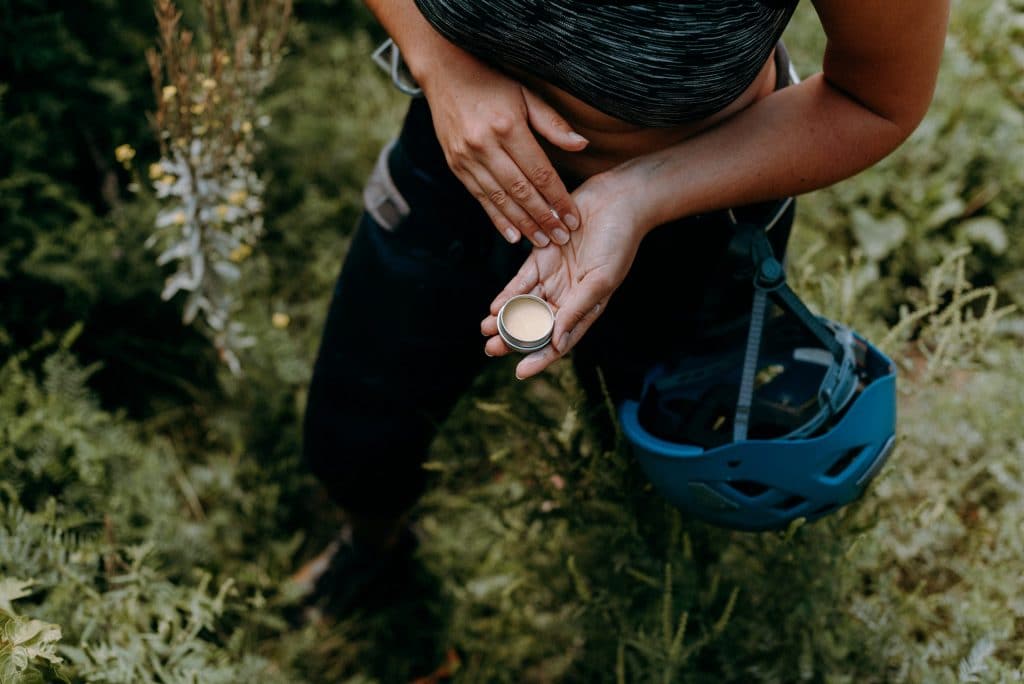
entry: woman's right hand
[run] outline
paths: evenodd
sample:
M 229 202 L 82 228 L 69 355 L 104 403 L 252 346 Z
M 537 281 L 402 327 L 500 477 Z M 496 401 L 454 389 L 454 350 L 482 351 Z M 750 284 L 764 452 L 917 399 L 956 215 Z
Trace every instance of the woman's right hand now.
M 579 210 L 547 156 L 533 135 L 534 131 L 553 144 L 568 151 L 580 151 L 588 144 L 555 109 L 515 80 L 472 57 L 420 84 L 429 103 L 437 136 L 451 170 L 480 203 L 496 227 L 509 242 L 517 242 L 523 234 L 536 246 L 543 247 L 552 241 L 563 246 L 569 241 L 569 231 L 580 227 Z

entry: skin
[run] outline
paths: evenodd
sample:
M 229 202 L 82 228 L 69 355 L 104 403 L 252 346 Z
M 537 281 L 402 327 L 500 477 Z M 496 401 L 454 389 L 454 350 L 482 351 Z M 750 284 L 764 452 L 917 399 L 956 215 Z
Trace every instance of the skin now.
M 487 355 L 500 356 L 510 352 L 497 335 L 496 313 L 513 294 L 533 293 L 545 298 L 557 313 L 552 345 L 521 359 L 515 373 L 520 379 L 535 375 L 571 350 L 603 311 L 630 268 L 642 238 L 654 227 L 686 216 L 804 193 L 843 180 L 874 164 L 897 148 L 920 123 L 932 98 L 948 22 L 949 0 L 860 0 L 815 0 L 814 5 L 828 40 L 821 72 L 798 84 L 773 93 L 774 71 L 771 58 L 745 93 L 723 111 L 706 120 L 663 129 L 644 129 L 605 115 L 554 86 L 524 74 L 496 71 L 441 38 L 415 9 L 412 0 L 372 0 L 367 3 L 395 39 L 431 105 L 439 138 L 451 167 L 504 233 L 512 223 L 536 245 L 518 274 L 496 298 L 481 325 Z M 586 180 L 570 197 L 537 155 L 537 148 L 557 173 Z M 563 217 L 578 217 L 581 227 L 555 239 L 558 219 L 542 210 L 545 202 Z M 570 133 L 584 135 L 588 144 L 580 144 Z

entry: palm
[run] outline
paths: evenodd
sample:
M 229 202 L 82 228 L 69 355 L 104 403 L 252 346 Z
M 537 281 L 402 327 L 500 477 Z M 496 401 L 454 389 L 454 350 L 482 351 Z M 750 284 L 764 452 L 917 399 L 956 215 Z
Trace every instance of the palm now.
M 583 229 L 574 232 L 566 245 L 560 246 L 553 243 L 544 248 L 534 249 L 519 274 L 537 282 L 531 292 L 545 299 L 557 312 L 574 297 L 583 296 L 583 291 L 594 292 L 599 303 L 603 304 L 625 275 L 634 255 L 629 236 L 629 227 L 607 223 L 589 222 L 585 219 Z
M 556 321 L 552 345 L 527 357 L 520 365 L 517 375 L 524 377 L 535 374 L 571 349 L 606 306 L 610 297 L 625 277 L 635 256 L 641 234 L 635 223 L 632 205 L 619 193 L 609 192 L 606 185 L 597 183 L 596 179 L 579 188 L 574 195 L 583 219 L 581 228 L 573 232 L 568 243 L 561 246 L 553 243 L 543 248 L 534 248 L 516 276 L 493 302 L 490 316 L 482 326 L 484 333 L 493 337 L 496 333 L 495 313 L 513 295 L 530 293 L 545 299 L 555 311 Z M 486 347 L 491 354 L 507 353 L 507 349 L 499 339 L 492 337 Z

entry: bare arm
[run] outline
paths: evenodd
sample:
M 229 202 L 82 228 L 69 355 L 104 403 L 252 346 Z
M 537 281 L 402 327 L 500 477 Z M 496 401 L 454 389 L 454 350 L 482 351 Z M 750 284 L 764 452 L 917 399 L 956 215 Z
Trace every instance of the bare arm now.
M 576 134 L 562 116 L 521 84 L 489 66 L 444 38 L 424 18 L 413 0 L 365 0 L 367 5 L 399 47 L 412 75 L 423 90 L 430 105 L 438 138 L 451 170 L 482 205 L 497 229 L 512 243 L 524 235 L 538 246 L 568 243 L 569 231 L 580 226 L 579 210 L 533 134 L 533 130 L 560 148 L 575 152 L 585 147 L 588 141 Z
M 661 151 L 635 159 L 609 172 L 610 180 L 629 194 L 636 206 L 638 227 L 644 231 L 683 216 L 807 192 L 852 176 L 888 155 L 916 128 L 928 108 L 934 89 L 948 20 L 949 0 L 859 0 L 814 0 L 828 39 L 823 72 L 771 95 L 706 132 Z
M 464 64 L 473 58 L 438 34 L 417 9 L 413 0 L 364 0 L 367 6 L 401 50 L 404 59 L 416 81 L 422 87 L 436 75 L 442 74 L 449 68 L 458 69 L 460 62 Z

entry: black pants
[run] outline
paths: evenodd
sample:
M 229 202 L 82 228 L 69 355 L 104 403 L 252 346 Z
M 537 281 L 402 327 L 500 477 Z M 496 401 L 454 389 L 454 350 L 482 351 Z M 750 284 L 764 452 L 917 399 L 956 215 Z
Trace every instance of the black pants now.
M 478 323 L 487 315 L 490 302 L 515 274 L 531 248 L 525 239 L 512 246 L 501 238 L 482 209 L 447 167 L 424 99 L 413 100 L 397 141 L 386 153 L 386 168 L 401 199 L 374 212 L 363 213 L 335 287 L 311 383 L 304 425 L 304 454 L 310 466 L 342 508 L 363 515 L 397 515 L 411 507 L 423 490 L 426 475 L 421 466 L 438 426 L 487 362 Z M 734 225 L 725 211 L 683 219 L 654 229 L 643 240 L 631 270 L 602 315 L 575 348 L 572 358 L 582 385 L 594 402 L 601 399 L 596 369 L 600 367 L 615 402 L 638 395 L 646 370 L 660 359 L 694 348 L 713 333 L 744 333 L 753 294 L 750 283 L 733 278 L 724 256 Z M 778 257 L 782 257 L 792 223 L 792 207 L 768 234 Z M 778 210 L 778 202 L 735 209 L 739 220 L 763 223 Z

